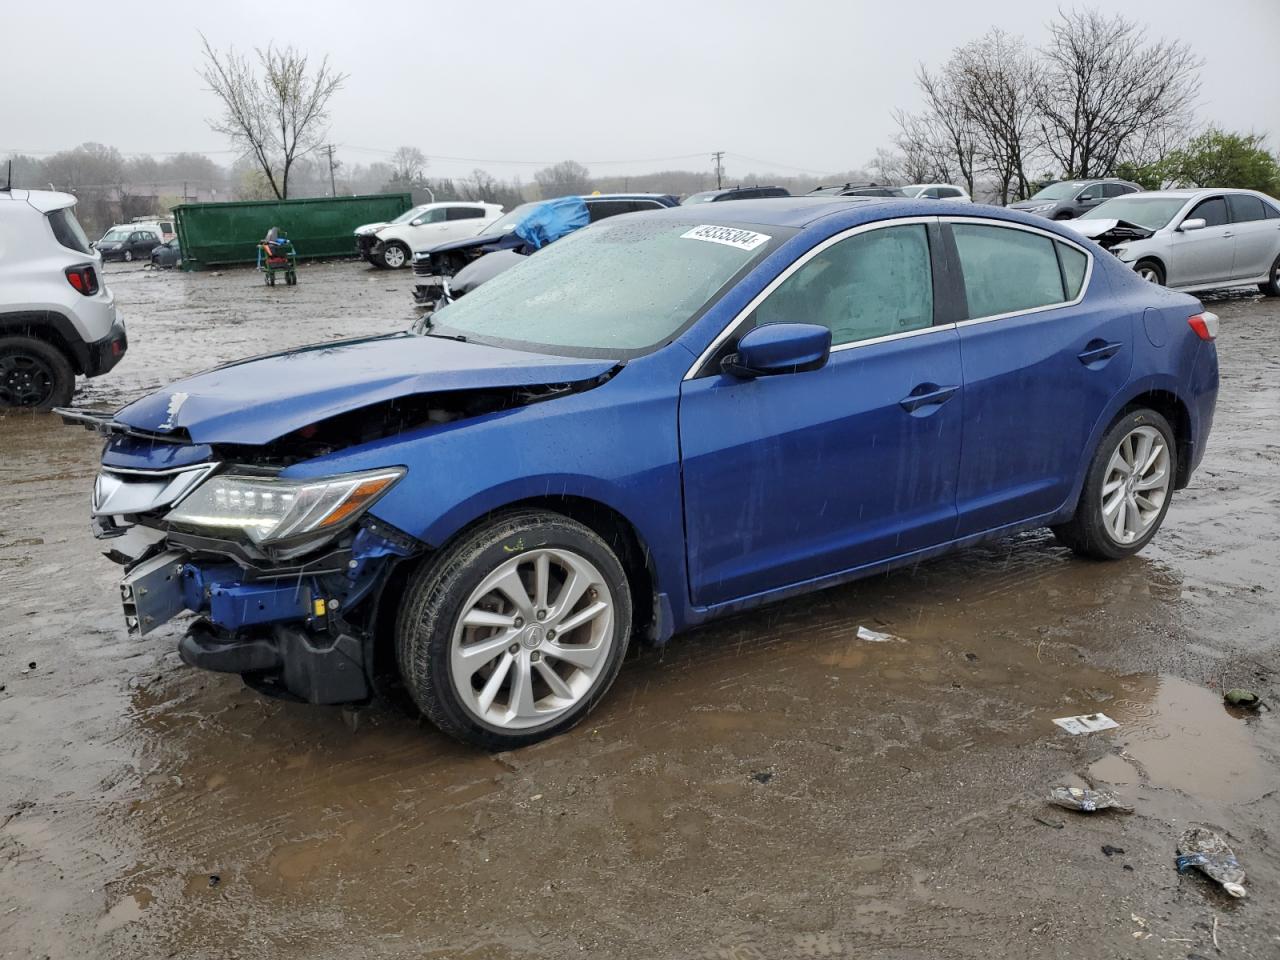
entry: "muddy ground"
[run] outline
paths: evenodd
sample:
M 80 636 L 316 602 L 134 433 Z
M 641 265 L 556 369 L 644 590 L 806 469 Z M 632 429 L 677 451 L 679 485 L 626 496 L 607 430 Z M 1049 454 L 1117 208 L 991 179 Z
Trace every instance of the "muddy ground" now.
M 0 430 L 0 957 L 790 958 L 867 957 L 1275 958 L 1280 952 L 1280 713 L 1234 715 L 1221 706 L 1221 685 L 1253 687 L 1280 704 L 1280 303 L 1242 296 L 1209 298 L 1221 318 L 1222 393 L 1208 455 L 1191 488 L 1177 495 L 1161 535 L 1140 557 L 1114 565 L 1079 561 L 1042 534 L 1027 535 L 722 622 L 634 656 L 602 707 L 566 737 L 497 757 L 462 748 L 390 706 L 361 711 L 354 733 L 342 710 L 266 701 L 231 677 L 190 671 L 175 656 L 178 624 L 138 642 L 126 637 L 116 596 L 117 567 L 100 556 L 85 516 L 98 442 L 50 417 L 8 416 Z M 120 267 L 107 272 L 128 319 L 132 348 L 117 372 L 82 387 L 77 405 L 109 408 L 214 362 L 317 340 L 404 327 L 411 318 L 410 277 L 342 263 L 303 267 L 299 287 L 266 289 L 251 270 L 191 276 Z M 1174 872 L 1174 843 L 1187 824 L 1207 824 L 1228 835 L 1249 875 L 1250 900 L 1232 901 L 1201 877 Z M 1041 801 L 1052 783 L 1112 784 L 1138 808 L 1133 816 L 1069 814 Z M 1101 709 L 1120 722 L 1115 731 L 1071 738 L 1049 721 Z M 902 644 L 857 641 L 859 624 L 902 636 Z

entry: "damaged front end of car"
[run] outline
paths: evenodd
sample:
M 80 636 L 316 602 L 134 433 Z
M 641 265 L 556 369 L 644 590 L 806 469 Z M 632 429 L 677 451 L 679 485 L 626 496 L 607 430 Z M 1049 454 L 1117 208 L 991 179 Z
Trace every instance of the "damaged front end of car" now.
M 190 666 L 239 674 L 259 692 L 315 703 L 357 703 L 372 697 L 384 653 L 376 653 L 380 602 L 398 567 L 426 555 L 432 547 L 370 510 L 408 477 L 407 467 L 396 463 L 352 473 L 317 473 L 325 456 L 388 438 L 450 430 L 454 425 L 589 388 L 610 375 L 611 363 L 576 361 L 529 371 L 502 364 L 502 355 L 445 341 L 399 336 L 334 345 L 220 367 L 111 414 L 61 409 L 62 419 L 106 436 L 91 506 L 93 533 L 126 571 L 120 587 L 126 625 L 132 635 L 143 637 L 183 613 L 195 614 L 179 644 L 180 657 Z
M 1156 231 L 1125 220 L 1088 220 L 1082 219 L 1070 223 L 1071 228 L 1092 240 L 1110 252 L 1122 251 L 1126 244 L 1152 237 Z

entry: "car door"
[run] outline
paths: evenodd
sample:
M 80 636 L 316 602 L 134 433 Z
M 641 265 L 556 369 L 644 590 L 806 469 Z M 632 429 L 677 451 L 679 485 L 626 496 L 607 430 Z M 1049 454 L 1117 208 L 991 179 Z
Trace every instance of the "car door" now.
M 965 537 L 1040 517 L 1061 507 L 1074 486 L 1083 450 L 1098 419 L 1127 380 L 1132 363 L 1132 318 L 1102 298 L 1083 300 L 1091 274 L 1091 256 L 1084 248 L 1037 230 L 1002 223 L 955 218 L 948 225 L 961 272 L 967 318 L 957 324 L 963 367 L 965 417 L 957 496 L 958 536 Z
M 1182 217 L 1180 223 L 1194 219 L 1204 219 L 1205 227 L 1195 230 L 1175 229 L 1170 238 L 1168 249 L 1168 274 L 1165 280 L 1169 286 L 1186 286 L 1229 281 L 1232 275 L 1235 252 L 1235 233 L 1230 223 L 1225 197 L 1215 196 L 1201 200 Z
M 443 242 L 447 242 L 459 239 L 463 239 L 476 235 L 484 217 L 484 208 L 476 206 L 459 206 L 446 207 L 445 214 L 445 228 L 442 232 Z
M 1267 274 L 1280 248 L 1280 220 L 1267 220 L 1264 202 L 1259 198 L 1249 194 L 1228 194 L 1226 198 L 1235 242 L 1233 256 L 1232 276 L 1236 279 L 1249 279 Z
M 436 207 L 425 211 L 421 215 L 410 222 L 408 231 L 412 249 L 418 251 L 449 241 L 449 226 L 446 220 L 446 207 Z
M 930 251 L 936 248 L 937 221 L 919 219 L 857 228 L 818 245 L 781 275 L 747 308 L 721 349 L 730 352 L 737 337 L 757 324 L 789 321 L 824 324 L 832 329 L 833 349 L 828 363 L 820 370 L 743 380 L 721 372 L 714 353 L 708 365 L 684 381 L 679 415 L 691 599 L 698 606 L 713 605 L 911 553 L 951 539 L 955 523 L 954 491 L 960 452 L 962 400 L 957 332 L 944 316 L 948 301 L 934 292 Z

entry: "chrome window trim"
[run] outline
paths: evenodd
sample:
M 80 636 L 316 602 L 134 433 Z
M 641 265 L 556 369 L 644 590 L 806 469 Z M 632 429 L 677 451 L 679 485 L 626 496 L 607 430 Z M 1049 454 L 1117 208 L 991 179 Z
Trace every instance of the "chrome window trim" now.
M 733 317 L 697 358 L 681 380 L 685 381 L 695 379 L 697 373 L 748 316 L 784 282 L 811 259 L 840 241 L 859 234 L 894 226 L 937 223 L 941 220 L 938 216 L 912 216 L 861 224 L 847 229 L 828 238 L 804 253 L 801 257 L 794 261 L 776 277 L 740 311 Z M 954 329 L 954 323 L 940 326 L 930 326 L 867 340 L 855 341 L 831 347 L 833 353 L 854 347 L 868 345 L 945 329 Z
M 1078 295 L 1071 300 L 1010 312 L 959 321 L 955 326 L 959 328 L 1017 317 L 1030 315 L 1077 305 L 1084 300 L 1089 290 L 1095 263 L 1094 256 L 1083 244 L 1050 231 L 1033 226 L 994 218 L 951 216 L 942 216 L 939 221 L 950 224 L 972 224 L 1001 227 L 1045 236 L 1051 240 L 1064 243 L 1074 248 L 1086 256 L 1086 271 Z

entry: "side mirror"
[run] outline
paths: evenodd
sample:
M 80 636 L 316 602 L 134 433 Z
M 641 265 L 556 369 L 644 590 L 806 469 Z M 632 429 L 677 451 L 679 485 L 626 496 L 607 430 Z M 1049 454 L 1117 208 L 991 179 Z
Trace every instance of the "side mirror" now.
M 1191 218 L 1183 221 L 1177 229 L 1181 231 L 1193 231 L 1205 228 L 1207 222 L 1202 218 Z
M 724 358 L 720 366 L 724 373 L 743 379 L 751 379 L 762 376 L 795 373 L 819 369 L 827 363 L 831 347 L 831 330 L 825 326 L 801 323 L 768 323 L 752 329 L 740 339 L 736 352 Z

